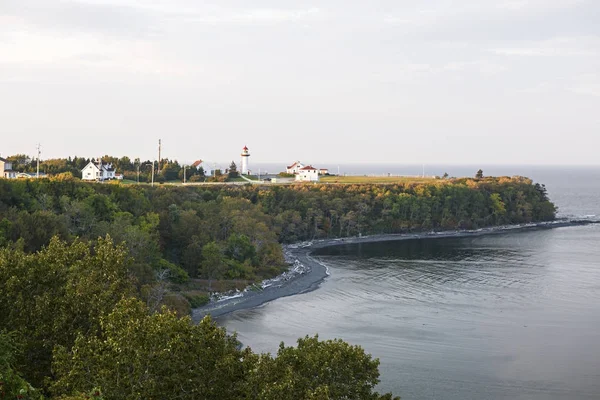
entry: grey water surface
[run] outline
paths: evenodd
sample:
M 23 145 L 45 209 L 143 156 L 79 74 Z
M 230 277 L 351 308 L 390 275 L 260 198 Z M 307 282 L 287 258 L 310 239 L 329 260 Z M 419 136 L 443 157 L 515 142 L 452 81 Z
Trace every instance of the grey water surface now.
M 240 340 L 257 351 L 276 352 L 280 340 L 293 345 L 298 337 L 318 333 L 322 339 L 338 337 L 361 346 L 381 360 L 381 391 L 391 391 L 408 399 L 600 399 L 600 224 L 465 238 L 428 239 L 360 244 L 319 249 L 314 257 L 328 266 L 331 274 L 316 291 L 279 299 L 255 309 L 239 311 L 219 318 L 219 323 L 238 333 Z M 540 169 L 538 181 L 546 183 L 551 197 L 565 216 L 600 216 L 600 174 L 599 170 Z

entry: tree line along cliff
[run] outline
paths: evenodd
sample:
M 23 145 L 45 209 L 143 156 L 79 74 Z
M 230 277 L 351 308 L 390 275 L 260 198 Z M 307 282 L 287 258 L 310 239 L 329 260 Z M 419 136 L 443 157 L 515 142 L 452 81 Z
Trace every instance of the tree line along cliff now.
M 379 376 L 378 365 L 362 348 L 339 341 L 321 341 L 316 337 L 300 339 L 297 348 L 281 346 L 276 355 L 255 354 L 249 349 L 239 349 L 236 340 L 208 319 L 195 326 L 188 317 L 180 318 L 173 310 L 186 314 L 181 301 L 194 301 L 176 292 L 192 281 L 230 280 L 248 283 L 276 275 L 286 268 L 281 244 L 319 238 L 426 230 L 456 229 L 549 220 L 555 218 L 555 207 L 548 199 L 545 188 L 521 177 L 447 180 L 430 184 L 384 185 L 201 186 L 190 187 L 90 184 L 74 180 L 0 180 L 0 353 L 0 396 L 9 398 L 114 399 L 160 398 L 205 399 L 393 399 L 391 394 L 380 395 L 374 391 Z
M 257 280 L 275 275 L 285 267 L 280 244 L 315 239 L 417 231 L 463 229 L 551 220 L 555 218 L 555 207 L 548 198 L 545 187 L 523 177 L 503 178 L 438 180 L 429 184 L 359 185 L 221 186 L 196 186 L 182 187 L 164 186 L 91 184 L 73 180 L 68 181 L 48 180 L 0 181 L 0 246 L 19 244 L 27 253 L 39 250 L 55 236 L 67 241 L 95 239 L 109 234 L 116 243 L 124 242 L 134 262 L 133 271 L 141 285 L 153 280 L 157 269 L 169 270 L 172 279 L 184 281 L 188 278 Z

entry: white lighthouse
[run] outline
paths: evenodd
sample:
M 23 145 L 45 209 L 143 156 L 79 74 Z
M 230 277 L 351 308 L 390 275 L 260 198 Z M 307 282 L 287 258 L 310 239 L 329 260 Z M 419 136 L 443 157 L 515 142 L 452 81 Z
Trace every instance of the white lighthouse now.
M 241 160 L 241 174 L 244 175 L 248 175 L 249 173 L 249 156 L 250 156 L 248 147 L 246 146 L 245 145 L 241 154 L 242 159 Z

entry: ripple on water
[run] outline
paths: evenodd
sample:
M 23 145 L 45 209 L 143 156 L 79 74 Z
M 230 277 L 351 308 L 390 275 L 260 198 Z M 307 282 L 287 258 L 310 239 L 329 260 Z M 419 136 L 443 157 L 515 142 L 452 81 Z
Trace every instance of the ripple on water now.
M 274 351 L 280 340 L 293 344 L 297 337 L 318 332 L 322 338 L 340 337 L 352 343 L 361 345 L 381 361 L 381 390 L 392 390 L 407 399 L 436 398 L 463 399 L 600 399 L 600 266 L 600 226 L 594 226 L 474 238 L 431 240 L 426 243 L 392 243 L 343 248 L 315 257 L 330 267 L 331 275 L 317 291 L 278 300 L 258 309 L 228 316 L 223 322 L 228 328 L 242 331 L 241 342 L 252 344 L 258 350 Z

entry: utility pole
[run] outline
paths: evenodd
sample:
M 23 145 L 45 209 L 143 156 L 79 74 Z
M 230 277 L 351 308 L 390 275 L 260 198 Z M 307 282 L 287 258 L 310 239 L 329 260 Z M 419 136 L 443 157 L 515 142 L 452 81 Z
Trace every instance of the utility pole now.
M 102 164 L 102 160 L 100 156 L 98 159 L 98 171 L 99 169 L 98 176 L 98 181 L 101 182 L 103 181 Z
M 154 164 L 155 163 L 153 160 L 152 165 L 152 172 L 151 185 L 153 188 L 154 180 L 154 167 L 155 169 Z
M 159 139 L 158 144 L 158 167 L 157 165 L 158 171 L 156 172 L 160 172 L 161 154 L 161 139 Z
M 183 168 L 183 184 L 186 184 L 186 165 L 184 165 Z
M 140 168 L 140 162 L 138 162 L 137 165 L 137 184 L 139 185 Z
M 40 160 L 41 148 L 41 144 L 38 143 L 37 146 L 37 171 L 36 178 L 39 179 L 39 166 Z

